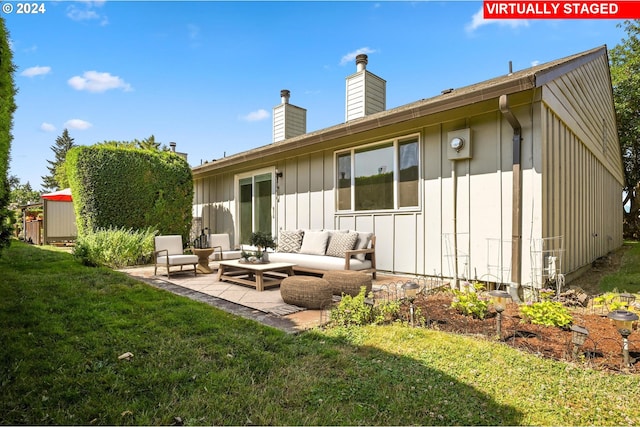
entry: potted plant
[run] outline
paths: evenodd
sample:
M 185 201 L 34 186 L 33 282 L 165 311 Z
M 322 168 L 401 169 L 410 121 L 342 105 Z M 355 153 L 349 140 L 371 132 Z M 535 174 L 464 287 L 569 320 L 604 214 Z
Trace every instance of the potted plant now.
M 251 234 L 249 241 L 249 244 L 256 247 L 257 251 L 255 254 L 256 258 L 261 259 L 263 261 L 267 261 L 266 256 L 266 250 L 270 248 L 275 250 L 276 244 L 271 234 L 272 233 L 267 233 L 258 231 Z

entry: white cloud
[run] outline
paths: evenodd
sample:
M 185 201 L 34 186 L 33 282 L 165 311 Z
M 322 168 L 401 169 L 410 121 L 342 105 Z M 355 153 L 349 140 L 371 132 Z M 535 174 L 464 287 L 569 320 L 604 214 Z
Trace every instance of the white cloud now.
M 108 24 L 108 18 L 96 10 L 104 5 L 105 1 L 99 0 L 101 1 L 80 1 L 70 5 L 67 8 L 67 17 L 75 21 L 99 20 L 101 25 L 103 26 Z M 78 6 L 79 3 L 82 6 Z
M 189 38 L 193 40 L 198 39 L 200 34 L 200 27 L 196 25 L 192 24 L 188 24 L 187 27 Z
M 41 130 L 45 132 L 52 132 L 56 131 L 56 127 L 52 124 L 51 123 L 43 122 L 40 126 L 40 130 Z
M 35 66 L 26 69 L 20 74 L 23 76 L 30 77 L 34 77 L 40 75 L 44 75 L 48 74 L 51 70 L 51 67 L 47 66 Z
M 540 64 L 540 61 L 539 60 L 535 60 L 531 62 L 531 66 L 534 67 Z
M 241 117 L 242 120 L 251 122 L 264 120 L 265 119 L 269 118 L 270 116 L 269 112 L 263 109 L 259 109 L 259 110 L 251 112 L 250 113 L 246 115 Z
M 377 51 L 368 47 L 364 47 L 356 50 L 352 52 L 348 53 L 341 58 L 340 65 L 344 65 L 355 60 L 356 56 L 360 54 L 369 54 L 374 53 Z
M 121 89 L 125 91 L 131 91 L 132 87 L 118 76 L 113 76 L 108 72 L 86 71 L 81 78 L 81 76 L 74 76 L 68 80 L 68 84 L 76 90 L 84 90 L 95 93 L 99 93 L 114 89 Z
M 467 32 L 472 32 L 480 27 L 485 25 L 496 24 L 500 26 L 504 26 L 513 28 L 522 27 L 528 27 L 530 23 L 526 20 L 522 19 L 485 19 L 483 15 L 483 7 L 478 12 L 473 15 L 471 22 L 467 24 L 465 28 Z
M 80 130 L 84 130 L 88 129 L 93 126 L 92 123 L 79 119 L 72 119 L 70 120 L 69 120 L 64 124 L 66 128 L 68 128 Z

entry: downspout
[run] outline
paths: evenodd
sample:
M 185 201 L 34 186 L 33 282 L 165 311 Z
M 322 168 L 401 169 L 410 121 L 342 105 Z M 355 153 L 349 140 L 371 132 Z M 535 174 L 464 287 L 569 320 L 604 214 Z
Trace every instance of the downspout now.
M 501 95 L 499 99 L 499 107 L 503 116 L 509 123 L 513 129 L 512 149 L 513 153 L 512 180 L 513 180 L 512 199 L 512 227 L 511 284 L 509 291 L 513 300 L 517 302 L 521 302 L 517 291 L 521 284 L 522 250 L 522 187 L 521 156 L 521 144 L 522 140 L 521 131 L 521 125 L 509 108 L 507 95 Z

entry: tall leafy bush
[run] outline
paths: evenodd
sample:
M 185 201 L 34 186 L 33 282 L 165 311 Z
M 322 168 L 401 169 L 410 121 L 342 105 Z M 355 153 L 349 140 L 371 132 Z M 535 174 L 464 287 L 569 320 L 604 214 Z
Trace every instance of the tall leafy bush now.
M 9 204 L 10 190 L 8 177 L 10 148 L 13 137 L 11 131 L 13 123 L 13 114 L 16 108 L 15 99 L 16 89 L 14 84 L 13 75 L 15 71 L 15 67 L 12 61 L 12 54 L 9 44 L 9 35 L 5 25 L 4 19 L 0 16 L 0 251 L 9 245 L 11 232 Z
M 173 152 L 143 150 L 131 147 L 108 145 L 99 145 L 74 147 L 67 153 L 66 164 L 70 185 L 74 198 L 74 205 L 79 236 L 99 229 L 122 228 L 137 230 L 153 227 L 161 234 L 181 234 L 186 241 L 191 226 L 192 216 L 193 184 L 191 170 L 185 159 Z

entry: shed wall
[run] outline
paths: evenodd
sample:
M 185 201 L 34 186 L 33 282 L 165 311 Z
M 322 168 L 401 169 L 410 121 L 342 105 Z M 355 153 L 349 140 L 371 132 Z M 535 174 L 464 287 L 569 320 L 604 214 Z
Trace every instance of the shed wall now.
M 54 201 L 44 199 L 44 233 L 43 238 L 45 244 L 56 241 L 73 240 L 77 237 L 77 231 L 74 207 L 72 202 Z

